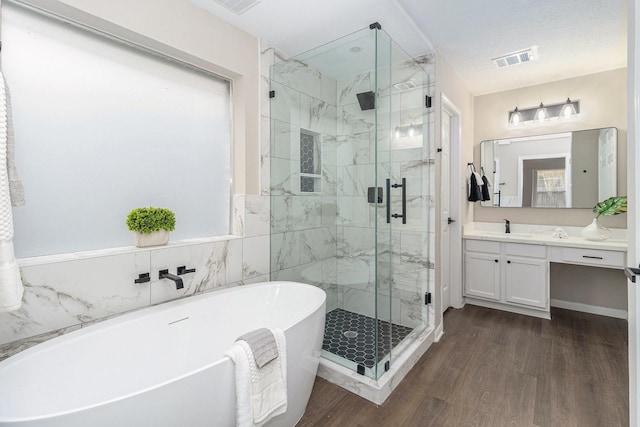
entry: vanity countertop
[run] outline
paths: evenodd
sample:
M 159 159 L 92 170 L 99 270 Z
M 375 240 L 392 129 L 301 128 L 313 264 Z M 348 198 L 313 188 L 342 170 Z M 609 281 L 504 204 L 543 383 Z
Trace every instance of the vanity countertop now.
M 605 250 L 622 251 L 627 251 L 626 230 L 614 229 L 612 238 L 602 241 L 592 241 L 582 238 L 579 234 L 581 227 L 562 227 L 569 236 L 561 239 L 552 236 L 553 232 L 557 227 L 553 226 L 543 226 L 529 225 L 511 226 L 512 232 L 508 234 L 501 230 L 504 226 L 498 223 L 472 223 L 464 226 L 463 238 L 468 239 L 530 244 Z

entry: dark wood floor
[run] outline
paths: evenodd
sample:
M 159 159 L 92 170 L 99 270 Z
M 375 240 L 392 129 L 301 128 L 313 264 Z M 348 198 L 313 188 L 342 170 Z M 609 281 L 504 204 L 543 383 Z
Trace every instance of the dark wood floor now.
M 553 308 L 551 321 L 468 305 L 461 310 L 449 309 L 445 314 L 445 336 L 432 346 L 383 405 L 379 407 L 321 379 L 317 380 L 306 412 L 298 427 L 317 426 L 476 426 L 501 427 L 586 426 L 603 427 L 628 426 L 628 388 L 627 323 L 622 320 Z

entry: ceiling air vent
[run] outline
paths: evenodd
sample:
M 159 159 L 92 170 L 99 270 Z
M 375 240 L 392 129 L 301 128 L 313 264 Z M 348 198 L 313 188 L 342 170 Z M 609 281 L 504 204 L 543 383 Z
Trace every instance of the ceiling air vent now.
M 216 3 L 228 9 L 237 14 L 241 14 L 245 12 L 257 4 L 261 2 L 261 0 L 212 0 Z
M 537 58 L 537 46 L 527 49 L 515 52 L 492 59 L 495 65 L 499 68 L 510 66 L 532 61 Z
M 393 86 L 396 90 L 401 92 L 409 90 L 416 88 L 416 84 L 411 80 L 406 81 L 393 84 Z

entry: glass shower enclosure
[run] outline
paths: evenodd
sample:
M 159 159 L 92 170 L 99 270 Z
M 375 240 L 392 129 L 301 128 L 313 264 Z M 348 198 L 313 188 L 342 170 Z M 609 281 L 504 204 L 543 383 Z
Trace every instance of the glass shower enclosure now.
M 327 314 L 322 357 L 374 379 L 379 378 L 417 334 L 429 326 L 433 267 L 430 263 L 431 219 L 430 181 L 433 167 L 431 142 L 433 115 L 430 108 L 431 80 L 424 66 L 411 58 L 376 24 L 272 66 L 270 85 L 270 114 L 271 270 L 272 280 L 289 280 L 313 284 L 327 292 Z

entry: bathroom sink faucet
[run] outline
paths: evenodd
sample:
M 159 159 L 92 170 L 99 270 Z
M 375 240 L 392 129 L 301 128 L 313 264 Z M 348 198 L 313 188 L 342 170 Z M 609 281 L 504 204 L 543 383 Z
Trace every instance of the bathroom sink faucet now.
M 510 221 L 508 219 L 504 219 L 505 223 L 505 233 L 511 233 L 510 228 Z
M 184 287 L 182 278 L 181 278 L 176 275 L 169 273 L 168 270 L 160 270 L 159 273 L 159 279 L 166 279 L 173 280 L 175 283 L 177 291 L 178 289 L 182 289 Z

